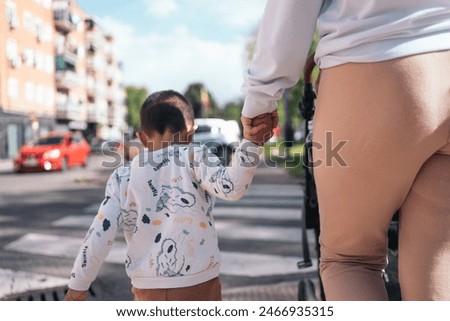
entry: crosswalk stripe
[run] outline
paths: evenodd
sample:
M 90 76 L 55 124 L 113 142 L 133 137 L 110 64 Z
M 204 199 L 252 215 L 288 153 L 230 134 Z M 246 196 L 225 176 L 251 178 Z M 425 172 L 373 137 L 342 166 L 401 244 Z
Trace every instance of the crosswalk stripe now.
M 300 222 L 302 214 L 302 211 L 298 209 L 289 209 L 285 208 L 275 209 L 260 207 L 262 208 L 246 207 L 216 207 L 213 212 L 214 218 L 218 221 L 221 219 L 233 218 L 235 217 L 241 219 L 253 219 L 273 221 L 281 222 L 287 220 Z M 52 222 L 52 226 L 59 227 L 82 227 L 86 228 L 90 226 L 94 218 L 94 215 L 70 215 L 54 221 Z
M 216 208 L 220 206 L 233 208 L 237 205 L 240 206 L 251 207 L 255 208 L 255 203 L 258 208 L 271 208 L 275 211 L 281 208 L 301 208 L 303 202 L 301 198 L 295 199 L 290 198 L 282 199 L 278 199 L 269 197 L 267 198 L 259 198 L 259 196 L 256 200 L 251 198 L 244 198 L 240 200 L 236 204 L 233 202 L 222 200 L 216 200 Z
M 269 184 L 251 184 L 246 195 L 244 198 L 250 196 L 255 196 L 263 198 L 272 197 L 272 198 L 287 197 L 299 198 L 304 196 L 303 186 L 299 184 L 275 184 L 277 185 Z
M 53 257 L 75 258 L 81 245 L 82 240 L 77 237 L 63 236 L 34 233 L 29 233 L 14 241 L 8 244 L 4 248 L 7 250 L 33 254 L 43 255 Z M 126 242 L 115 242 L 105 262 L 123 264 L 125 261 Z
M 222 252 L 222 259 L 221 273 L 225 275 L 251 277 L 260 277 L 278 275 L 295 274 L 301 272 L 297 266 L 299 259 L 298 257 L 291 257 L 272 255 L 248 253 L 236 252 Z M 301 270 L 302 273 L 312 272 L 317 269 L 317 263 L 313 261 L 313 266 Z
M 0 268 L 0 298 L 4 298 L 12 295 L 45 288 L 49 288 L 63 286 L 67 285 L 68 281 L 68 278 L 62 278 L 46 275 L 21 271 L 16 271 L 5 269 Z
M 94 217 L 94 215 L 70 215 L 54 221 L 50 224 L 55 227 L 73 227 L 86 228 L 86 229 L 92 224 Z
M 233 217 L 237 217 L 241 219 L 258 219 L 274 221 L 292 220 L 296 220 L 300 221 L 302 216 L 302 211 L 297 208 L 281 208 L 277 209 L 260 207 L 259 208 L 249 207 L 243 207 L 239 206 L 233 207 L 224 207 L 216 206 L 213 211 L 213 216 L 217 219 L 228 218 Z
M 300 258 L 295 257 L 263 254 L 230 252 L 223 251 L 222 255 L 224 259 L 221 271 L 222 275 L 239 276 L 249 276 L 256 277 L 272 275 L 282 275 L 300 272 L 299 271 L 296 264 Z M 76 237 L 52 235 L 33 233 L 29 233 L 5 246 L 6 250 L 56 257 L 75 258 L 82 241 Z M 126 242 L 115 242 L 110 253 L 105 261 L 109 263 L 124 264 L 125 258 Z
M 220 220 L 216 220 L 216 228 L 218 232 L 219 238 L 224 239 L 242 240 L 271 241 L 278 241 L 292 243 L 297 243 L 301 242 L 301 231 L 300 227 L 281 227 L 273 226 L 251 225 L 244 225 L 240 223 Z M 56 227 L 77 227 L 88 228 L 92 222 L 93 217 L 89 215 L 82 216 L 67 216 L 53 222 L 52 225 Z M 308 232 L 308 241 L 314 242 L 314 235 Z
M 234 222 L 226 222 L 220 221 L 216 223 L 216 228 L 220 239 L 228 239 L 248 241 L 276 241 L 292 243 L 297 243 L 301 242 L 301 231 L 300 227 L 285 227 L 244 225 Z M 313 242 L 314 238 L 313 234 L 307 233 L 308 240 Z

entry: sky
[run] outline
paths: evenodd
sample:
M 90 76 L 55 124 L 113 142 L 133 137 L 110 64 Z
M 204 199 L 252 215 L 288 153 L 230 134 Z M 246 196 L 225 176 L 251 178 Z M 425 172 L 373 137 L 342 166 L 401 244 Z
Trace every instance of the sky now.
M 220 106 L 243 97 L 241 91 L 242 75 L 246 62 L 246 43 L 255 33 L 259 25 L 266 0 L 94 0 L 77 0 L 82 8 L 90 14 L 98 18 L 103 28 L 115 36 L 115 52 L 124 65 L 124 85 L 144 86 L 151 92 L 166 89 L 173 89 L 184 93 L 190 83 L 199 82 L 203 83 Z

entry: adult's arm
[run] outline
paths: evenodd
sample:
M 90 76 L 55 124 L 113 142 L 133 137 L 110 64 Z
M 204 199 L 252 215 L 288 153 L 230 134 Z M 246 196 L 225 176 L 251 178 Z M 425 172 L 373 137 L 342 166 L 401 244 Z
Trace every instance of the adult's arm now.
M 298 82 L 310 48 L 323 0 L 268 0 L 266 5 L 257 39 L 254 58 L 244 73 L 244 82 L 241 90 L 246 96 L 242 113 L 245 117 L 252 118 L 264 113 L 269 113 L 277 109 L 277 100 L 281 99 L 284 89 L 292 87 Z

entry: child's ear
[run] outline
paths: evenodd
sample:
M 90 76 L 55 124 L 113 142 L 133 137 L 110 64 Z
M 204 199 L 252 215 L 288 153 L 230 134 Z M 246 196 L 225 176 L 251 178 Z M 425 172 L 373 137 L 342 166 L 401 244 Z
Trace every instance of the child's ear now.
M 193 136 L 198 126 L 199 125 L 191 125 L 193 126 L 188 126 L 187 131 L 187 139 L 188 143 L 191 143 L 192 141 Z
M 137 131 L 137 133 L 136 133 L 139 140 L 144 147 L 146 147 L 149 140 L 148 136 L 142 131 Z

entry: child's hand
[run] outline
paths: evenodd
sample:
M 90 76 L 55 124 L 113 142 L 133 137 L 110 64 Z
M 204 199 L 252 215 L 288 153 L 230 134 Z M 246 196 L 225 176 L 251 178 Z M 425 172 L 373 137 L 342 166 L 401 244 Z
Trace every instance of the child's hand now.
M 66 301 L 82 301 L 86 300 L 88 291 L 79 291 L 73 290 L 69 288 L 69 289 L 65 296 L 63 300 Z
M 278 120 L 278 113 L 275 111 L 271 113 L 266 113 L 258 116 L 252 119 L 246 117 L 241 115 L 241 121 L 243 126 L 244 136 L 245 139 L 249 140 L 258 145 L 261 145 L 269 140 L 273 135 L 273 129 L 277 126 Z

